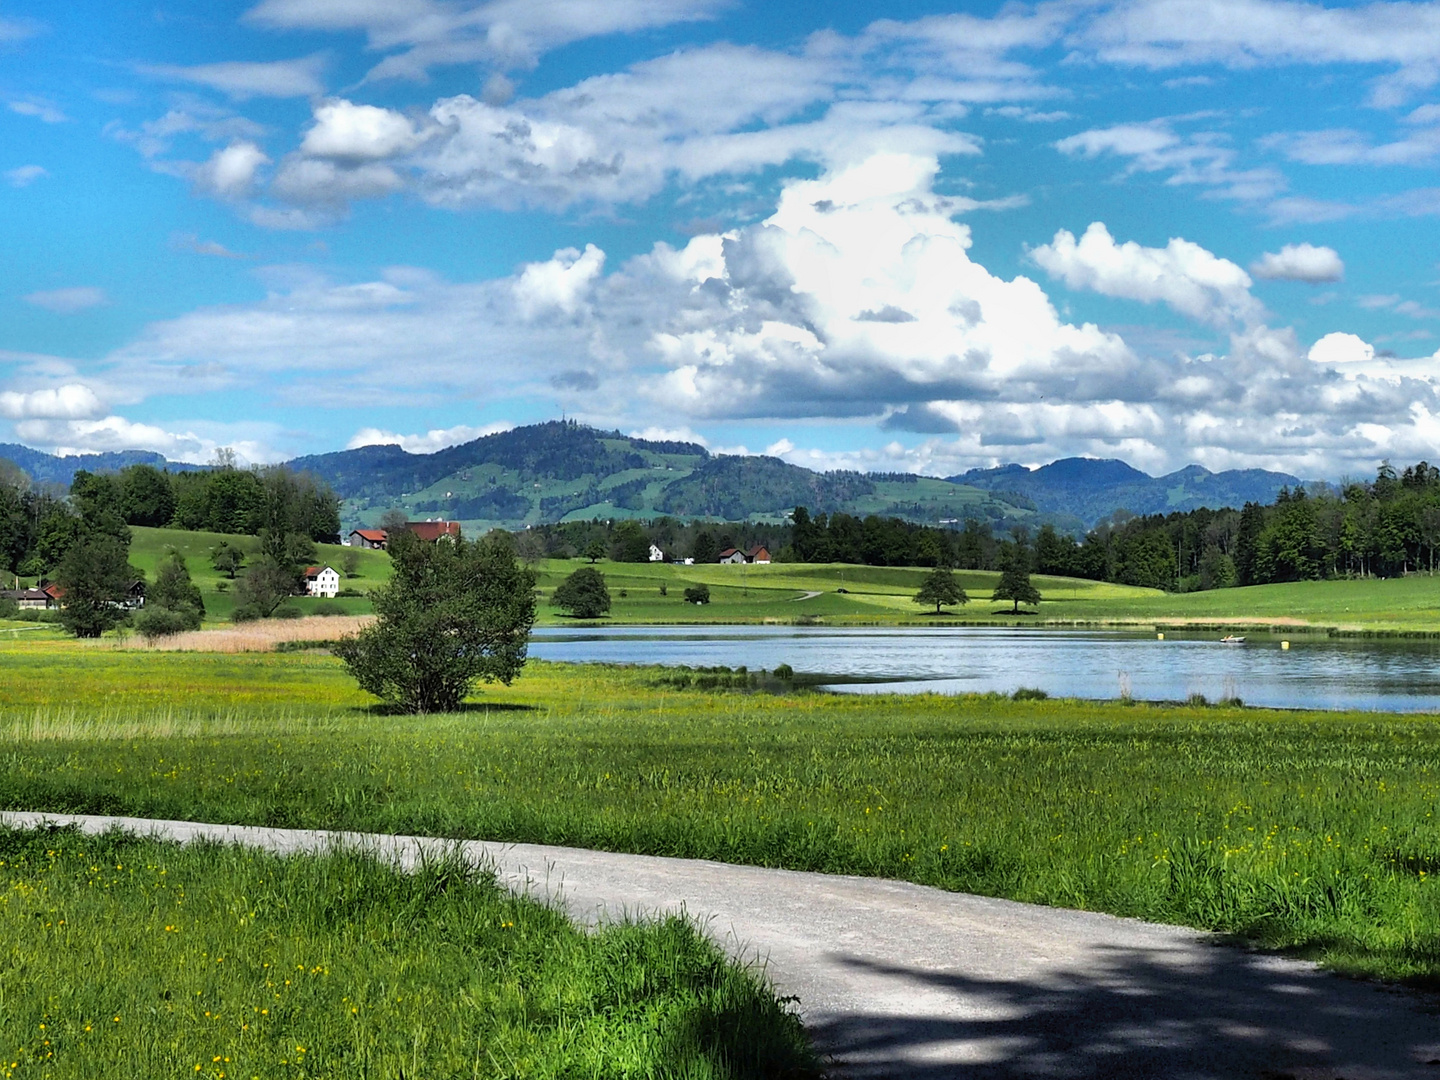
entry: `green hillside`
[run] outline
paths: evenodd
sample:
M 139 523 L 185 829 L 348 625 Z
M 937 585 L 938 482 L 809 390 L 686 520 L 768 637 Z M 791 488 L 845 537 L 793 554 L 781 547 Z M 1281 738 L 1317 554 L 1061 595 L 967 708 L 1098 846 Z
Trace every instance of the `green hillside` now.
M 324 478 L 341 497 L 344 530 L 375 524 L 386 510 L 401 509 L 411 518 L 459 520 L 471 536 L 487 530 L 575 520 L 671 517 L 733 521 L 778 522 L 797 504 L 818 512 L 892 516 L 929 524 L 972 518 L 984 521 L 1038 523 L 1034 503 L 1022 496 L 990 492 L 936 478 L 843 471 L 820 473 L 770 457 L 713 455 L 695 443 L 647 440 L 567 422 L 549 422 L 493 435 L 427 455 L 410 454 L 395 446 L 370 447 L 298 459 L 291 466 Z

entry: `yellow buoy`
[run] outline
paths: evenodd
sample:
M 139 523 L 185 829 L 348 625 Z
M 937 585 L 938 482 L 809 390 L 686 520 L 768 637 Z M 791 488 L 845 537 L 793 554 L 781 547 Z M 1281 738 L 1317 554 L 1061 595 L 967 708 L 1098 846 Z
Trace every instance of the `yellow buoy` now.
M 1287 640 L 1281 640 L 1281 646 L 1282 650 L 1287 651 L 1290 649 L 1290 642 Z
M 1159 632 L 1156 639 L 1161 641 L 1165 640 L 1165 636 L 1163 632 Z

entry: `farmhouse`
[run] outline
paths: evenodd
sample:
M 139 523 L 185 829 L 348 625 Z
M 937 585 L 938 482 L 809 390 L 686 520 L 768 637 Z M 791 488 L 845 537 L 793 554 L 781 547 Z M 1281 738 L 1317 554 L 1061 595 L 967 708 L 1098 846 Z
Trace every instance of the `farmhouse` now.
M 726 548 L 719 553 L 718 562 L 722 564 L 744 564 L 747 560 L 744 552 L 738 549 L 732 548 Z
M 649 547 L 649 562 L 663 562 L 665 557 L 662 549 L 653 543 Z
M 763 545 L 749 549 L 743 550 L 728 547 L 719 553 L 718 562 L 724 564 L 741 564 L 752 563 L 764 565 L 771 564 L 771 555 Z
M 767 565 L 771 563 L 771 558 L 770 554 L 766 548 L 762 546 L 759 546 L 746 550 L 745 557 L 747 562 L 763 565 Z
M 348 546 L 379 550 L 385 550 L 387 542 L 387 534 L 385 530 L 379 529 L 357 529 L 352 531 L 347 539 Z
M 306 595 L 316 597 L 335 598 L 338 594 L 340 587 L 340 574 L 329 565 L 321 567 L 313 566 L 307 567 L 305 574 L 305 585 Z
M 6 599 L 14 601 L 20 609 L 47 609 L 53 606 L 52 597 L 42 588 L 29 589 L 0 590 L 0 599 Z
M 432 543 L 442 540 L 453 542 L 459 540 L 461 536 L 461 530 L 458 522 L 446 521 L 428 521 L 424 522 L 408 522 L 406 528 L 422 540 Z

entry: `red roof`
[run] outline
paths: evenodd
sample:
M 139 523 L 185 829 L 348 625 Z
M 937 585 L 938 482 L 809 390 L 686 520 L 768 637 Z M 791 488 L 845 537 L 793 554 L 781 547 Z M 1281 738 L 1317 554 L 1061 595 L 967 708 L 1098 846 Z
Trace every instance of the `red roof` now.
M 41 586 L 41 590 L 53 599 L 58 600 L 64 597 L 65 590 L 54 583 L 52 583 Z
M 747 558 L 754 560 L 759 558 L 763 555 L 767 560 L 769 557 L 769 552 L 765 547 L 761 546 L 750 549 L 746 553 Z
M 305 577 L 309 579 L 318 577 L 321 572 L 326 569 L 330 569 L 329 567 L 311 566 L 306 568 L 305 573 Z
M 349 535 L 358 535 L 368 541 L 375 543 L 381 543 L 385 542 L 387 538 L 387 534 L 385 530 L 377 529 L 356 529 Z
M 411 522 L 407 524 L 407 528 L 421 539 L 433 543 L 443 537 L 458 539 L 460 535 L 460 526 L 458 522 L 444 521 L 432 521 L 430 522 Z
M 738 553 L 738 549 L 733 548 L 727 548 L 719 552 L 719 558 L 724 559 L 728 558 Z

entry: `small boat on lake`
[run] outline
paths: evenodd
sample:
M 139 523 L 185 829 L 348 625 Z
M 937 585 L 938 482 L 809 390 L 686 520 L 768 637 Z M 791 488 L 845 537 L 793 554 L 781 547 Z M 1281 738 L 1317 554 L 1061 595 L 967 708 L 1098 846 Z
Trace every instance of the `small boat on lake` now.
M 1230 644 L 1242 644 L 1246 640 L 1244 636 L 1230 635 L 1226 635 L 1220 639 L 1221 643 Z

